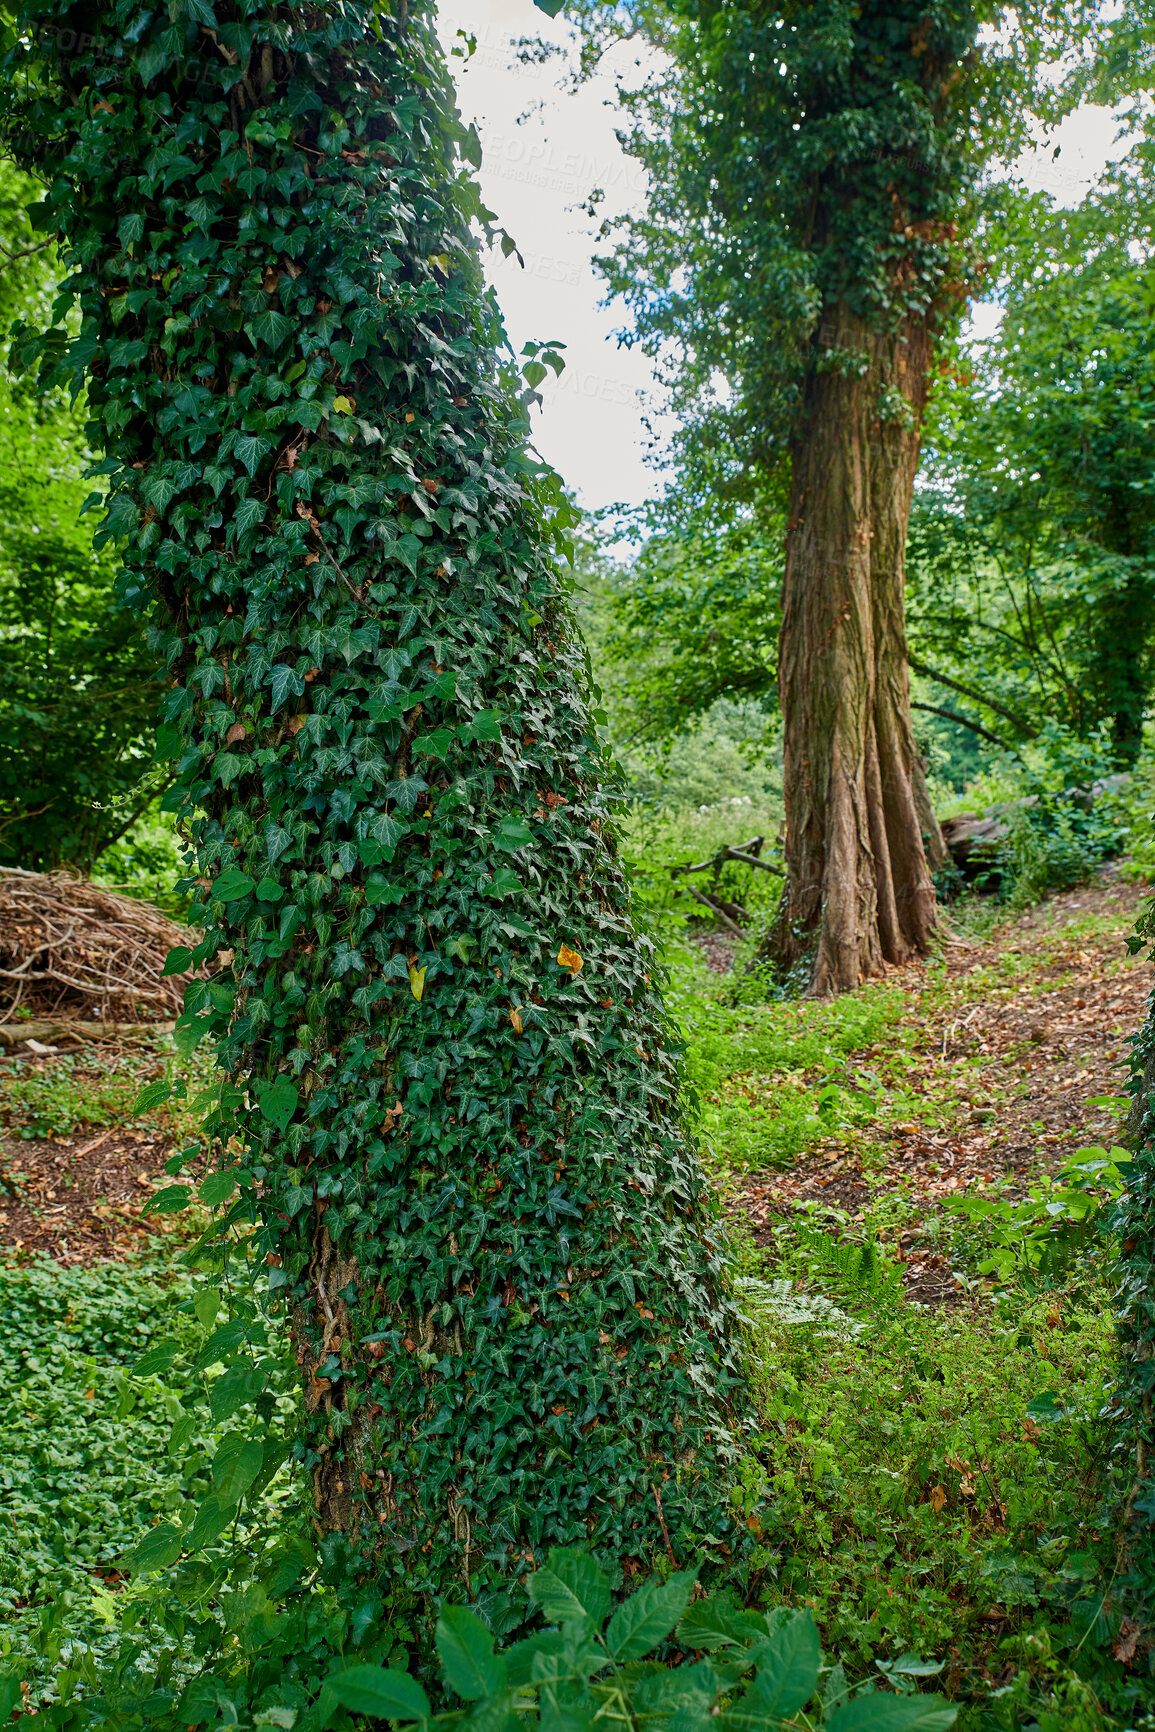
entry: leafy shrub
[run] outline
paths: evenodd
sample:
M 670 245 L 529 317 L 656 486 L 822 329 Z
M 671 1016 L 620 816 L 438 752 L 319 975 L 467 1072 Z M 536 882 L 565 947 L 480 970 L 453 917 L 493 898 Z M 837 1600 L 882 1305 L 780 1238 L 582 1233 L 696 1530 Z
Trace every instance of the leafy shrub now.
M 1124 1149 L 1092 1146 L 1078 1149 L 1056 1174 L 1040 1175 L 1023 1198 L 977 1195 L 946 1199 L 944 1210 L 962 1216 L 972 1227 L 972 1248 L 977 1250 L 979 1273 L 1004 1285 L 1016 1279 L 1036 1280 L 1055 1277 L 1067 1269 L 1076 1257 L 1102 1239 L 1109 1213 L 1122 1192 L 1132 1167 Z
M 1120 850 L 1127 834 L 1124 802 L 1109 782 L 1116 763 L 1104 723 L 1098 734 L 1083 739 L 1054 723 L 1047 723 L 1033 752 L 1023 756 L 1018 798 L 1008 807 L 1009 833 L 999 850 L 998 867 L 1003 876 L 1003 893 L 1013 905 L 1025 906 L 1050 891 L 1067 889 L 1086 881 L 1103 861 Z

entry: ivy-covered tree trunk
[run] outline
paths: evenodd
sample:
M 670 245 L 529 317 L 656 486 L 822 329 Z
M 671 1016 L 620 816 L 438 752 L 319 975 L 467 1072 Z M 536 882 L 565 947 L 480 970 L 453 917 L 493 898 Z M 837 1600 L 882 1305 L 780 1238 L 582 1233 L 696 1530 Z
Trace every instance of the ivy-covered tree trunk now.
M 44 224 L 59 232 L 81 316 L 80 336 L 40 344 L 48 363 L 88 387 L 126 595 L 154 613 L 171 680 L 163 730 L 195 841 L 194 958 L 220 970 L 188 1000 L 180 1038 L 216 1037 L 225 1080 L 212 1131 L 226 1149 L 302 1369 L 303 1416 L 296 1452 L 323 1526 L 339 1531 L 400 1605 L 499 1584 L 550 1543 L 586 1543 L 634 1568 L 733 1544 L 726 1482 L 743 1400 L 705 1184 L 687 1139 L 650 945 L 633 928 L 579 645 L 551 552 L 568 522 L 558 483 L 525 454 L 526 412 L 496 361 L 503 336 L 470 233 L 478 192 L 458 158 L 477 144 L 459 123 L 426 3 L 302 5 L 196 0 L 169 16 L 116 0 L 97 18 L 26 16 L 6 88 L 42 90 L 20 118 L 51 170 Z
M 911 729 L 904 617 L 904 551 L 926 388 L 929 343 L 924 324 L 912 322 L 901 332 L 876 332 L 842 305 L 822 326 L 791 451 L 791 483 L 780 653 L 780 692 L 785 725 L 786 889 L 771 946 L 786 968 L 808 957 L 810 990 L 818 994 L 848 989 L 886 963 L 898 963 L 926 950 L 935 927 L 935 899 L 927 859 L 927 841 L 942 851 Z

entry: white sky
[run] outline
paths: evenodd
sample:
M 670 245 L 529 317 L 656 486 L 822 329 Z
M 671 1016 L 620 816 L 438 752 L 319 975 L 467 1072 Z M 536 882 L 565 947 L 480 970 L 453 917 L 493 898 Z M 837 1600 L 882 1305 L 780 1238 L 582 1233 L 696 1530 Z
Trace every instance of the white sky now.
M 528 0 L 439 0 L 441 39 L 451 48 L 458 28 L 476 35 L 477 51 L 469 62 L 452 59 L 463 117 L 476 123 L 484 147 L 480 179 L 486 202 L 520 246 L 526 269 L 495 252 L 488 265 L 515 347 L 529 340 L 557 339 L 567 344 L 565 373 L 540 387 L 545 402 L 536 427 L 537 446 L 588 508 L 639 501 L 656 491 L 658 482 L 644 460 L 643 398 L 654 388 L 651 368 L 641 353 L 618 347 L 613 332 L 629 322 L 624 307 L 601 307 L 605 289 L 592 264 L 597 223 L 578 208 L 596 185 L 607 191 L 598 217 L 643 203 L 644 177 L 638 165 L 624 156 L 614 136 L 613 81 L 607 73 L 574 96 L 558 90 L 559 62 L 529 68 L 515 64 L 513 45 L 520 36 L 567 37 L 563 25 L 554 25 Z M 1018 166 L 1028 186 L 1048 191 L 1062 204 L 1076 204 L 1109 159 L 1121 154 L 1110 112 L 1088 106 L 1069 118 L 1045 147 L 1026 154 Z M 998 307 L 988 302 L 975 307 L 972 328 L 979 337 L 997 325 Z M 1058 161 L 1051 158 L 1055 142 L 1062 146 Z

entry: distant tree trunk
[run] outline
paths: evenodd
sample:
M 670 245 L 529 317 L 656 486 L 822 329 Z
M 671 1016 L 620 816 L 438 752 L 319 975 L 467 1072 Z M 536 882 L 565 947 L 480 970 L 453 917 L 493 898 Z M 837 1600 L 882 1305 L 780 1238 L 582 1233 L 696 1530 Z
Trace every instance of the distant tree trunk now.
M 1098 608 L 1091 666 L 1091 680 L 1098 710 L 1112 725 L 1112 742 L 1122 767 L 1134 770 L 1143 741 L 1143 724 L 1150 681 L 1150 643 L 1152 639 L 1153 588 L 1151 567 L 1134 558 L 1126 578 Z M 1109 549 L 1131 555 L 1131 545 Z
M 787 887 L 771 948 L 780 964 L 790 967 L 813 952 L 809 989 L 817 995 L 851 988 L 886 962 L 897 963 L 926 950 L 935 927 L 935 902 L 923 832 L 937 837 L 911 727 L 904 619 L 904 549 L 927 383 L 928 333 L 920 322 L 897 334 L 880 333 L 841 306 L 820 328 L 821 355 L 811 375 L 794 445 L 780 655 L 780 690 L 784 718 Z

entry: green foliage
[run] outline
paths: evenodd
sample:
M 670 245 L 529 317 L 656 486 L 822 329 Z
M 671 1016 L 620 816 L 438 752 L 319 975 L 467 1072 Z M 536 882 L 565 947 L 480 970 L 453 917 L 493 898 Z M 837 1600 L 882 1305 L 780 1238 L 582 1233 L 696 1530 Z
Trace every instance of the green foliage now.
M 1120 1248 L 1120 1276 L 1116 1298 L 1116 1324 L 1119 1347 L 1117 1378 L 1107 1409 L 1114 1431 L 1112 1454 L 1120 1531 L 1120 1588 L 1135 1614 L 1146 1620 L 1155 1592 L 1155 1419 L 1152 1406 L 1155 1389 L 1155 1082 L 1155 1016 L 1149 1015 L 1131 1042 L 1132 1158 L 1112 1225 Z M 1155 939 L 1155 904 L 1148 901 L 1128 942 L 1134 954 Z
M 855 995 L 803 1006 L 795 1002 L 763 1002 L 736 1007 L 716 993 L 674 991 L 670 996 L 687 1038 L 686 1073 L 696 1101 L 701 1138 L 714 1163 L 726 1171 L 787 1165 L 823 1136 L 874 1117 L 883 1088 L 877 1077 L 849 1076 L 846 1059 L 873 1045 L 904 1011 L 903 996 L 892 990 L 871 988 Z M 764 986 L 754 984 L 758 999 L 764 999 Z
M 1151 673 L 1151 636 L 1155 620 L 1155 484 L 1150 438 L 1155 392 L 1149 281 L 1134 257 L 1151 245 L 1151 146 L 1145 140 L 1070 212 L 1040 194 L 1009 209 L 994 242 L 1007 305 L 998 335 L 941 380 L 932 409 L 924 477 L 913 507 L 908 562 L 911 634 L 916 669 L 929 680 L 923 695 L 1012 742 L 1034 736 L 1050 718 L 1087 737 L 1108 722 L 1117 755 L 1130 766 L 1137 755 Z
M 780 1608 L 763 1617 L 720 1595 L 694 1600 L 695 1572 L 681 1571 L 638 1587 L 611 1615 L 609 1578 L 585 1552 L 557 1549 L 529 1579 L 529 1597 L 541 1610 L 548 1627 L 502 1651 L 472 1610 L 446 1607 L 437 1625 L 436 1640 L 445 1686 L 471 1707 L 433 1715 L 428 1699 L 404 1673 L 357 1665 L 329 1675 L 323 1698 L 352 1712 L 408 1726 L 467 1726 L 563 1724 L 581 1732 L 610 1718 L 655 1726 L 749 1728 L 753 1732 L 821 1725 L 842 1732 L 947 1732 L 958 1712 L 935 1696 L 902 1700 L 869 1686 L 850 1692 L 841 1668 L 823 1669 L 817 1629 L 809 1612 Z M 671 1668 L 644 1657 L 670 1637 L 700 1657 Z
M 87 459 L 82 415 L 59 389 L 43 393 L 0 376 L 0 861 L 42 871 L 67 863 L 86 873 L 109 843 L 126 830 L 149 796 L 138 784 L 151 766 L 154 715 L 161 691 L 154 658 L 145 650 L 139 625 L 116 601 L 114 557 L 93 552 L 90 529 L 78 516 L 89 490 L 82 477 Z M 36 181 L 0 161 L 0 248 L 18 257 L 4 272 L 0 306 L 0 339 L 16 316 L 47 313 L 55 256 L 36 235 L 25 206 L 38 196 Z
M 658 741 L 666 746 L 725 700 L 758 704 L 765 732 L 777 704 L 777 652 L 782 574 L 781 525 L 776 519 L 771 532 L 749 513 L 687 533 L 683 526 L 671 529 L 666 512 L 649 512 L 646 538 L 629 564 L 619 566 L 603 558 L 595 582 L 600 619 L 597 646 L 602 679 L 617 700 L 611 711 L 618 739 Z
M 974 1196 L 946 1200 L 945 1211 L 963 1216 L 975 1230 L 969 1247 L 980 1274 L 1004 1284 L 1062 1276 L 1075 1261 L 1102 1241 L 1111 1205 L 1119 1198 L 1131 1167 L 1124 1149 L 1089 1146 L 1075 1151 L 1056 1173 L 1044 1175 L 1030 1186 L 1026 1197 Z
M 564 589 L 551 558 L 574 521 L 558 482 L 526 453 L 527 403 L 482 279 L 470 224 L 489 221 L 468 168 L 477 140 L 457 119 L 430 8 L 237 6 L 171 18 L 112 0 L 71 55 L 44 7 L 29 5 L 8 60 L 2 103 L 37 146 L 51 187 L 36 219 L 59 236 L 69 276 L 55 316 L 80 319 L 21 344 L 49 377 L 87 386 L 107 503 L 100 538 L 120 547 L 123 598 L 146 611 L 169 678 L 160 743 L 178 776 L 165 804 L 190 824 L 193 962 L 222 959 L 213 978 L 190 986 L 175 1037 L 181 1055 L 214 1042 L 223 1077 L 207 1126 L 240 1193 L 219 1218 L 245 1227 L 238 1254 L 257 1314 L 237 1323 L 291 1334 L 303 1387 L 292 1460 L 330 1534 L 332 1571 L 408 1630 L 447 1590 L 500 1594 L 528 1551 L 578 1541 L 642 1568 L 672 1545 L 737 1568 L 742 1535 L 729 1533 L 725 1489 L 743 1398 L 706 1191 L 679 1113 L 677 1069 L 652 975 L 653 945 L 636 936 L 608 807 L 607 766 Z M 256 1400 L 251 1441 L 266 1463 L 286 1444 Z M 194 1533 L 165 1537 L 195 1562 Z
M 38 1061 L 11 1059 L 0 1074 L 0 1101 L 5 1131 L 22 1139 L 66 1136 L 82 1125 L 106 1125 L 124 1120 L 140 1086 L 132 1073 L 93 1075 L 82 1059 L 68 1053 L 55 1058 L 49 1071 Z
M 983 4 L 925 10 L 829 3 L 794 6 L 709 0 L 671 6 L 649 1 L 572 0 L 566 12 L 584 26 L 584 65 L 597 66 L 609 42 L 633 32 L 661 47 L 638 83 L 631 59 L 619 80 L 621 100 L 632 123 L 625 145 L 648 173 L 647 207 L 603 231 L 617 246 L 601 263 L 610 289 L 625 296 L 635 321 L 631 337 L 660 360 L 680 426 L 674 444 L 679 486 L 706 522 L 726 499 L 749 499 L 766 520 L 768 480 L 800 420 L 806 374 L 825 368 L 854 368 L 859 360 L 834 348 L 822 322 L 842 305 L 881 327 L 914 317 L 949 327 L 975 267 L 973 236 L 984 204 L 976 189 L 988 156 L 1014 153 L 1029 136 L 1031 114 L 1056 115 L 1074 100 L 1074 83 L 1058 89 L 1039 69 L 1066 50 L 1075 62 L 1092 47 L 1094 24 L 1081 6 L 1060 12 L 1019 8 L 1014 46 L 983 26 L 997 15 Z
M 1103 728 L 1083 740 L 1051 721 L 1043 726 L 1035 752 L 1022 757 L 1018 793 L 1006 812 L 1010 833 L 1000 845 L 997 860 L 1004 894 L 1016 905 L 1027 905 L 1049 891 L 1066 889 L 1086 881 L 1104 860 L 1120 851 L 1127 833 L 1124 802 L 1110 784 L 1114 757 Z
M 851 1663 L 872 1665 L 897 1684 L 906 1665 L 948 1682 L 951 1696 L 966 1703 L 959 1724 L 971 1729 L 1032 1725 L 1049 1700 L 1089 1701 L 1087 1729 L 1113 1725 L 1084 1679 L 1126 1711 L 1128 1681 L 1109 1651 L 1120 1625 L 1117 1602 L 1100 1618 L 1113 1560 L 1112 1536 L 1103 1514 L 1103 1467 L 1108 1441 L 1097 1417 L 1112 1354 L 1108 1289 L 1085 1263 L 1071 1282 L 1056 1281 L 1033 1295 L 1012 1284 L 998 1301 L 931 1310 L 903 1300 L 900 1268 L 868 1239 L 853 1244 L 815 1227 L 781 1235 L 782 1276 L 741 1283 L 764 1424 L 757 1457 L 746 1469 L 742 1508 L 779 1560 L 772 1596 L 811 1603 L 825 1642 Z M 945 1240 L 955 1267 L 974 1269 L 964 1242 Z M 993 1672 L 1010 1693 L 991 1690 Z
M 123 1572 L 123 1553 L 147 1527 L 208 1488 L 203 1452 L 173 1460 L 165 1446 L 179 1407 L 179 1387 L 138 1384 L 128 1372 L 165 1325 L 188 1337 L 193 1319 L 165 1314 L 170 1304 L 189 1291 L 189 1277 L 147 1265 L 126 1269 L 112 1263 L 85 1270 L 38 1258 L 22 1267 L 0 1263 L 0 1301 L 10 1354 L 7 1399 L 0 1424 L 0 1582 L 0 1649 L 8 1665 L 19 1658 L 22 1674 L 34 1687 L 90 1650 L 97 1655 L 106 1649 L 118 1610 L 110 1596 Z

